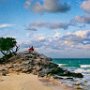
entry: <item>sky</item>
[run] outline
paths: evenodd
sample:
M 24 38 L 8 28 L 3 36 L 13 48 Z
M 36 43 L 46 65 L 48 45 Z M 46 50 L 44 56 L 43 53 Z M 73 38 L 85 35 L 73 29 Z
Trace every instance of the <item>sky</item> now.
M 57 58 L 90 58 L 90 0 L 0 0 L 0 37 L 12 37 L 16 38 L 17 42 L 17 44 L 22 48 L 19 50 L 26 50 L 31 46 L 33 45 L 36 51 L 37 51 L 46 55 L 50 57 Z

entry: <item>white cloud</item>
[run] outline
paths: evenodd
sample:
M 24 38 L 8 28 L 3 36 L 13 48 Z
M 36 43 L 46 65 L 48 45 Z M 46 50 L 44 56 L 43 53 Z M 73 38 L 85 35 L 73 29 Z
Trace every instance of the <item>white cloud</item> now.
M 74 19 L 75 22 L 78 23 L 76 22 L 81 23 L 90 24 L 90 16 L 76 16 Z
M 26 0 L 24 4 L 25 8 L 27 8 L 31 5 L 31 1 L 33 0 Z
M 33 39 L 40 42 L 46 41 L 44 40 L 46 39 L 44 35 L 40 34 L 38 35 L 33 36 Z
M 85 31 L 80 30 L 76 32 L 75 31 L 75 35 L 82 38 L 88 38 L 89 34 L 90 34 L 90 30 L 83 30 Z
M 90 13 L 90 0 L 86 0 L 82 2 L 84 3 L 81 4 L 81 7 L 85 12 Z
M 30 23 L 29 27 L 32 28 L 36 29 L 39 28 L 45 28 L 54 29 L 52 30 L 57 29 L 66 29 L 70 26 L 69 25 L 68 23 L 56 22 L 44 22 L 40 21 L 42 22 L 38 21 L 36 22 Z
M 76 47 L 80 44 L 81 45 L 85 47 L 86 45 L 90 44 L 90 30 L 80 30 L 75 32 L 74 32 L 64 36 L 61 38 L 65 41 L 67 41 Z
M 25 2 L 27 7 L 30 8 L 31 6 L 31 9 L 37 12 L 45 12 L 56 13 L 61 12 L 62 13 L 67 11 L 70 10 L 70 6 L 68 4 L 60 2 L 62 1 L 60 0 L 43 0 L 43 3 L 41 3 L 38 1 L 33 3 L 33 0 L 26 0 L 26 2 Z M 31 4 L 32 2 L 32 6 Z
M 0 28 L 5 28 L 12 27 L 14 25 L 12 24 L 0 24 Z
M 74 49 L 72 48 L 77 49 L 90 49 L 89 45 L 90 47 L 90 30 L 80 30 L 78 31 L 67 33 L 63 35 L 61 34 L 63 33 L 61 33 L 57 31 L 58 32 L 53 32 L 53 34 L 50 34 L 46 36 L 46 35 L 41 34 L 37 34 L 33 35 L 30 43 L 27 43 L 29 44 L 25 46 L 33 45 L 35 48 L 42 48 L 42 49 L 46 48 L 51 49 L 57 51 L 58 51 L 66 49 Z
M 61 34 L 60 32 L 56 31 L 53 36 L 53 38 L 60 38 Z

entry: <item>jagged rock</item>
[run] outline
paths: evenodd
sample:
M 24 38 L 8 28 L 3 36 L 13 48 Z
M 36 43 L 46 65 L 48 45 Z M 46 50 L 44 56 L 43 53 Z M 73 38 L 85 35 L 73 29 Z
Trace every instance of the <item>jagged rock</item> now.
M 80 73 L 77 73 L 71 72 L 67 70 L 65 70 L 62 68 L 58 67 L 58 65 L 51 62 L 51 58 L 49 58 L 42 54 L 39 54 L 36 52 L 31 53 L 26 52 L 20 53 L 15 56 L 12 57 L 8 60 L 10 61 L 3 65 L 4 67 L 5 65 L 4 70 L 6 66 L 7 70 L 5 71 L 10 72 L 12 71 L 13 73 L 13 71 L 16 72 L 14 71 L 19 72 L 28 73 L 32 73 L 39 76 L 43 77 L 47 75 L 52 75 L 52 76 L 56 75 L 61 76 L 76 77 L 81 78 L 84 76 Z M 2 72 L 1 70 L 0 72 Z
M 21 71 L 21 68 L 19 64 L 14 64 L 13 67 L 13 71 L 17 71 L 15 72 Z
M 55 75 L 52 77 L 55 79 L 65 79 L 74 80 L 73 77 L 66 77 Z
M 0 75 L 5 76 L 8 74 L 8 70 L 5 66 L 1 66 L 3 67 L 0 67 Z

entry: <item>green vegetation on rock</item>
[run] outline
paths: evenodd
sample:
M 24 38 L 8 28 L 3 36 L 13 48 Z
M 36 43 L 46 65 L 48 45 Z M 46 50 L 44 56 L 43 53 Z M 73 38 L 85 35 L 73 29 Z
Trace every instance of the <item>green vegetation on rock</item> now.
M 0 52 L 4 55 L 3 58 L 3 59 L 7 59 L 11 57 L 12 55 L 16 55 L 16 54 L 18 50 L 19 49 L 17 45 L 16 46 L 17 43 L 15 38 L 7 37 L 6 38 L 2 37 L 0 39 Z

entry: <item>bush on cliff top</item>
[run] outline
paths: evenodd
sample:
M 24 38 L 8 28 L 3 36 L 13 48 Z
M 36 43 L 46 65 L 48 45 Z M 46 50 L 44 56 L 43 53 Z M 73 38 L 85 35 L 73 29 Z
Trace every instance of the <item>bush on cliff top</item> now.
M 3 58 L 6 59 L 10 58 L 12 55 L 16 55 L 16 54 L 18 50 L 19 49 L 17 45 L 16 46 L 17 43 L 15 38 L 7 37 L 6 38 L 2 37 L 0 39 L 0 52 L 4 55 Z

